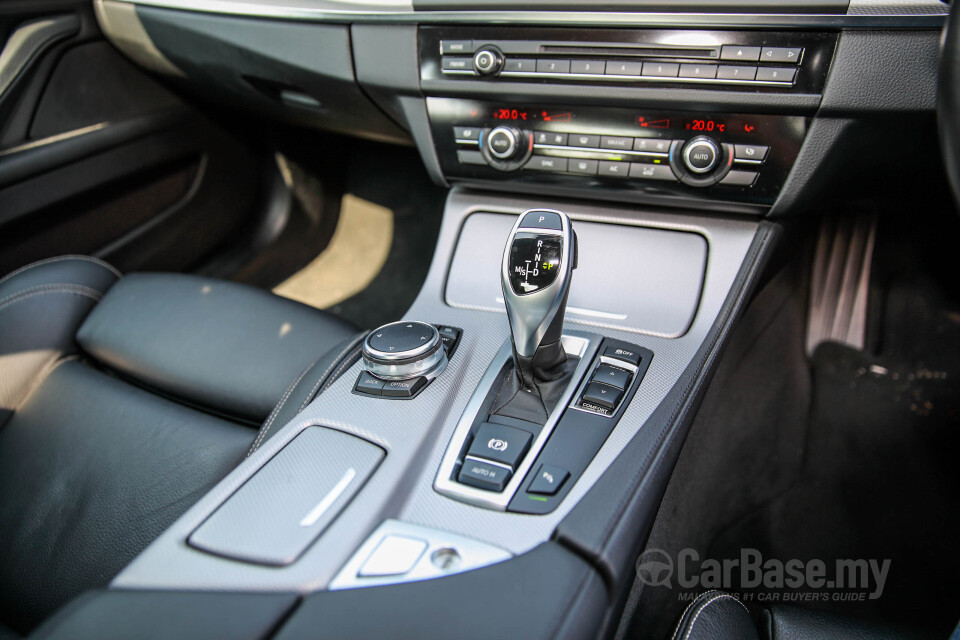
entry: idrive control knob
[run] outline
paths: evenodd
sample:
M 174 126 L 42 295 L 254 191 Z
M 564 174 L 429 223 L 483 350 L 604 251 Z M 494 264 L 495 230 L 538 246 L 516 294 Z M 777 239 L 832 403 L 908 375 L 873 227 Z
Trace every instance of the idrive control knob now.
M 440 372 L 446 367 L 447 357 L 439 332 L 432 324 L 414 321 L 401 321 L 382 326 L 369 334 L 363 343 L 362 358 L 366 370 L 380 378 L 388 380 L 399 380 Z

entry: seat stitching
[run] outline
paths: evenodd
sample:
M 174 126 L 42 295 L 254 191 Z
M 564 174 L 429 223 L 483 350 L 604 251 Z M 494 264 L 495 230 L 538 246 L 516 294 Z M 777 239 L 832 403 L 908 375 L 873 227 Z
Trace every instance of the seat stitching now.
M 690 636 L 694 630 L 695 624 L 701 613 L 711 604 L 721 599 L 728 598 L 739 604 L 749 615 L 749 611 L 744 604 L 730 594 L 724 593 L 719 593 L 702 604 L 700 606 L 693 617 L 682 640 L 689 640 Z
M 362 333 L 357 336 L 342 350 L 338 354 L 326 369 L 317 381 L 306 398 L 297 413 L 304 411 L 303 410 L 309 403 L 309 399 L 314 395 L 335 365 L 337 365 L 346 353 L 355 347 L 357 342 L 365 337 L 367 333 Z
M 681 629 L 688 612 L 697 604 L 697 600 L 712 593 L 721 593 L 717 590 L 710 590 L 705 592 L 689 603 L 684 609 L 678 621 L 674 632 L 671 637 L 672 640 L 676 640 Z
M 267 421 L 260 430 L 256 439 L 245 457 L 249 457 L 256 450 L 284 405 L 298 384 L 313 367 L 323 356 L 320 356 L 304 369 L 296 379 L 288 386 L 280 400 L 271 413 Z
M 66 255 L 46 259 L 31 263 L 15 270 L 0 279 L 0 284 L 17 275 L 39 266 L 69 260 L 77 260 L 91 262 L 107 269 L 114 275 L 119 278 L 123 277 L 121 273 L 114 267 L 108 263 L 94 257 L 82 255 Z
M 363 350 L 363 347 L 354 345 L 353 349 L 345 356 L 336 371 L 335 371 L 328 377 L 326 382 L 317 394 L 319 395 L 331 387 L 340 377 L 344 370 L 352 366 L 355 361 L 353 358 L 354 354 Z M 307 404 L 311 404 L 308 401 L 301 410 L 305 409 Z
M 85 296 L 98 302 L 102 299 L 102 294 L 92 289 L 84 287 L 72 287 L 60 285 L 44 285 L 36 289 L 32 288 L 4 298 L 0 299 L 0 310 L 1 310 L 17 302 L 40 295 L 59 293 L 68 293 Z

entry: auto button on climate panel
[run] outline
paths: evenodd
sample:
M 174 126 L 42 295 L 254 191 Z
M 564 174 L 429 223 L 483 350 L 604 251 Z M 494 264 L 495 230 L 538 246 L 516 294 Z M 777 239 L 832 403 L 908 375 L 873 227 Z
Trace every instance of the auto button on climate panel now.
M 486 459 L 516 469 L 529 448 L 532 438 L 532 434 L 521 429 L 490 423 L 482 423 L 467 453 L 467 457 Z

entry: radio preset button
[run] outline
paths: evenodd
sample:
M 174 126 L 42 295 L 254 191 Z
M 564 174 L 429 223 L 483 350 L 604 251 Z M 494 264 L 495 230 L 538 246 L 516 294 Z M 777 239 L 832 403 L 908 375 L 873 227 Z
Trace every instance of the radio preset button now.
M 675 63 L 645 62 L 643 65 L 643 76 L 662 77 L 677 77 L 679 70 L 679 64 Z
M 722 65 L 718 67 L 717 75 L 717 79 L 730 80 L 753 81 L 757 73 L 757 67 L 745 66 L 738 66 Z
M 679 77 L 684 78 L 692 78 L 713 79 L 717 77 L 717 65 L 713 64 L 680 64 Z
M 604 74 L 605 68 L 605 62 L 601 61 L 589 61 L 575 60 L 571 62 L 571 73 L 578 74 Z
M 509 58 L 505 60 L 503 70 L 505 72 L 535 72 L 537 60 L 533 59 Z
M 606 75 L 640 76 L 643 75 L 643 63 L 639 62 L 617 61 L 607 61 L 605 71 Z
M 536 70 L 539 73 L 569 73 L 571 64 L 570 60 L 560 60 L 542 59 L 537 61 Z
M 756 81 L 771 82 L 793 82 L 796 74 L 796 68 L 761 67 L 757 69 L 756 77 Z

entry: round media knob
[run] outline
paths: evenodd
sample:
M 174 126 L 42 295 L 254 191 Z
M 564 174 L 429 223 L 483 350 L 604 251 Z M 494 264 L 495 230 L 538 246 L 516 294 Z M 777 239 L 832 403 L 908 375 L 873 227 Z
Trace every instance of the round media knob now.
M 691 173 L 702 174 L 708 173 L 719 165 L 721 152 L 718 144 L 712 138 L 701 136 L 692 139 L 685 144 L 682 153 L 683 164 Z
M 492 48 L 485 48 L 475 53 L 473 60 L 473 65 L 476 72 L 481 75 L 491 75 L 500 71 L 503 65 L 503 57 L 500 52 Z
M 497 159 L 506 160 L 516 156 L 520 148 L 521 133 L 513 127 L 500 126 L 493 129 L 487 137 L 486 144 L 491 155 Z
M 369 334 L 363 344 L 362 355 L 365 368 L 371 373 L 380 378 L 390 380 L 406 379 L 428 374 L 440 370 L 446 366 L 447 358 L 438 330 L 432 325 L 426 323 L 413 321 L 401 321 L 382 326 Z

